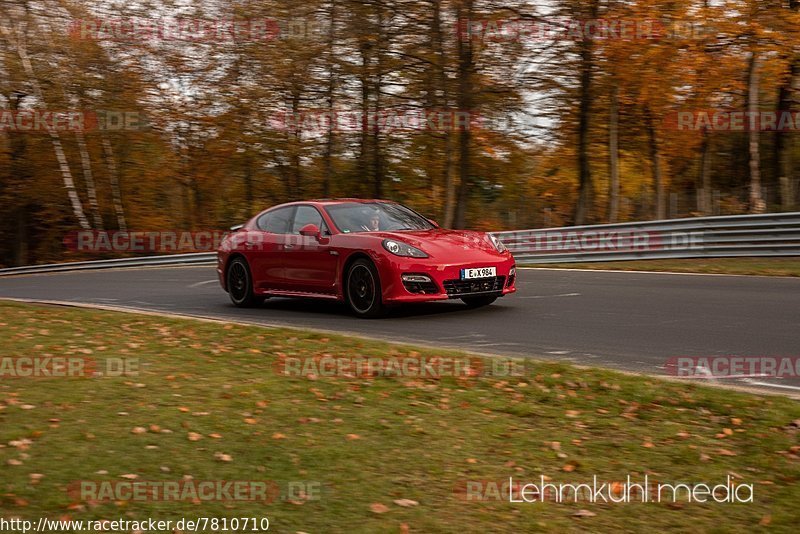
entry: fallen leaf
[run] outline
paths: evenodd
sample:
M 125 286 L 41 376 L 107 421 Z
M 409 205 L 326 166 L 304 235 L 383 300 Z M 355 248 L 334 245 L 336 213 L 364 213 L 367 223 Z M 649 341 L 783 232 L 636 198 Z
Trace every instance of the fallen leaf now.
M 192 432 L 188 432 L 188 437 L 189 441 L 193 441 L 194 442 L 198 441 L 202 439 L 202 435 L 198 433 Z
M 590 511 L 585 509 L 581 509 L 572 514 L 573 517 L 577 517 L 579 518 L 586 517 L 592 517 L 596 516 L 596 514 Z
M 380 503 L 374 503 L 370 505 L 370 510 L 374 513 L 378 514 L 382 514 L 388 512 L 389 508 L 385 505 Z
M 224 462 L 232 462 L 233 460 L 232 456 L 222 453 L 218 452 L 214 455 L 217 460 Z
M 362 437 L 357 434 L 347 434 L 346 437 L 347 440 L 357 440 L 362 439 L 360 438 Z
M 131 433 L 136 434 L 143 434 L 147 432 L 147 429 L 143 427 L 136 427 L 131 430 Z
M 419 503 L 416 501 L 408 499 L 399 499 L 392 501 L 397 505 L 403 507 L 408 507 L 417 506 Z
M 286 435 L 283 434 L 278 432 L 279 433 L 275 433 L 272 435 L 272 439 L 277 440 L 281 440 L 286 439 Z
M 258 420 L 254 418 L 245 418 L 244 421 L 245 423 L 250 425 L 254 425 L 258 423 Z

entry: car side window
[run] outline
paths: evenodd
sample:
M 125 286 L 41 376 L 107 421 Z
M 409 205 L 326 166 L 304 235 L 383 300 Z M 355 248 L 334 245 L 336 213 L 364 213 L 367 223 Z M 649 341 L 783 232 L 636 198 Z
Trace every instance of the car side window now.
M 321 215 L 317 209 L 311 206 L 299 206 L 296 210 L 292 227 L 292 234 L 299 234 L 301 229 L 308 224 L 314 224 L 324 233 L 326 227 Z
M 291 206 L 270 211 L 261 216 L 257 221 L 258 228 L 269 233 L 280 234 L 285 234 L 289 233 L 289 227 L 295 207 Z

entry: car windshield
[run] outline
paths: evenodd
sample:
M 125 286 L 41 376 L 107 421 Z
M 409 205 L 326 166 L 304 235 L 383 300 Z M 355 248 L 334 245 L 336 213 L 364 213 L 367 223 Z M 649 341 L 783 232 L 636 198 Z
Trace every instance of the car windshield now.
M 326 210 L 339 230 L 344 233 L 415 230 L 430 230 L 435 227 L 428 220 L 406 207 L 398 204 L 390 203 L 360 203 L 353 202 L 327 206 Z

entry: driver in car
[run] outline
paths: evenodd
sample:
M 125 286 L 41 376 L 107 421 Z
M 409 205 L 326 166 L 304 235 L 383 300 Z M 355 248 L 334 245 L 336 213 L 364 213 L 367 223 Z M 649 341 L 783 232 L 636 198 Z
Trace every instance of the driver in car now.
M 369 218 L 367 223 L 361 225 L 361 230 L 369 232 L 373 232 L 380 231 L 380 215 L 377 210 L 373 210 L 370 214 L 368 212 Z

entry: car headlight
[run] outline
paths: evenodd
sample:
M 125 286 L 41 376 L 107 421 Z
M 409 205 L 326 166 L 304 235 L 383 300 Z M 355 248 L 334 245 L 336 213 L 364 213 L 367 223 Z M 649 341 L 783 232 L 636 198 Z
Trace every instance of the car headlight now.
M 507 247 L 501 242 L 498 238 L 491 234 L 487 234 L 488 237 L 498 252 L 502 253 L 508 251 Z
M 383 241 L 383 247 L 389 252 L 397 256 L 405 257 L 426 258 L 429 256 L 422 251 L 412 246 L 402 242 L 394 240 L 387 239 Z

